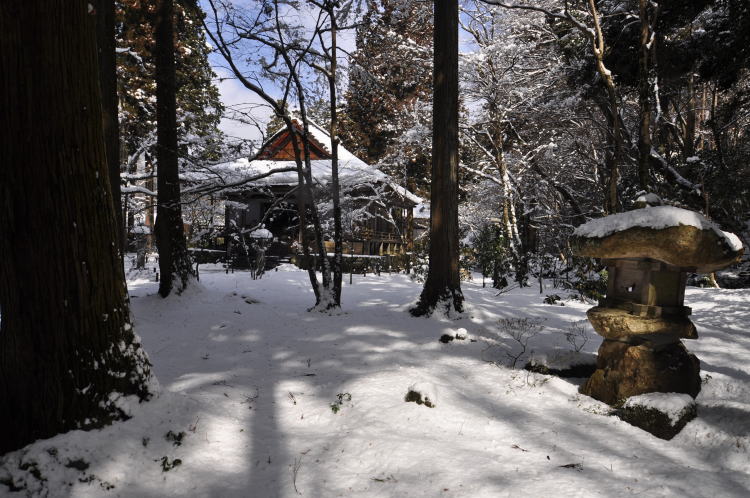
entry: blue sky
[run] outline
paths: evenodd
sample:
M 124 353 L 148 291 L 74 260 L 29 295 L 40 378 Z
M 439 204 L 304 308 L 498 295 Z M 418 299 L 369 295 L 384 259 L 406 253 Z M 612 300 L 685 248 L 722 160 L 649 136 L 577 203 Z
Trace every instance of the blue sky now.
M 219 54 L 211 54 L 209 59 L 218 77 L 217 85 L 220 92 L 222 101 L 227 108 L 253 109 L 253 115 L 263 126 L 270 118 L 270 111 L 262 106 L 264 101 L 236 80 L 223 59 Z M 260 131 L 255 127 L 225 118 L 219 126 L 229 136 L 255 140 L 260 138 Z M 344 50 L 353 51 L 356 47 L 354 29 L 347 32 L 339 32 L 338 43 Z M 461 32 L 461 51 L 472 51 L 468 34 Z M 303 23 L 313 23 L 315 19 L 300 12 Z M 342 58 L 339 63 L 343 67 L 346 63 L 342 53 Z M 236 0 L 236 4 L 246 4 L 248 1 Z M 201 2 L 205 7 L 207 2 L 203 0 Z M 268 91 L 272 94 L 276 92 Z

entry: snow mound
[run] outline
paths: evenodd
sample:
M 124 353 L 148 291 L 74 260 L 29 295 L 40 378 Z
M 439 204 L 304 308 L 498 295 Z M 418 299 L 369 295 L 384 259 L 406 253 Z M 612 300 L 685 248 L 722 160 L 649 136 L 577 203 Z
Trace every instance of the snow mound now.
M 733 251 L 740 251 L 743 246 L 740 240 L 735 234 L 723 231 L 715 224 L 696 212 L 671 206 L 653 206 L 611 215 L 590 221 L 581 225 L 574 230 L 573 235 L 588 238 L 602 238 L 614 233 L 637 227 L 656 229 L 661 229 L 683 225 L 695 227 L 702 230 L 713 230 L 721 237 Z
M 657 194 L 651 193 L 642 193 L 633 201 L 636 203 L 643 203 L 647 204 L 651 206 L 658 206 L 662 204 L 662 200 Z
M 429 407 L 435 407 L 438 398 L 436 386 L 428 382 L 416 382 L 409 386 L 405 400 L 407 401 L 413 401 L 419 404 L 423 404 Z
M 254 230 L 249 233 L 249 237 L 259 239 L 271 239 L 273 238 L 273 234 L 268 230 L 264 228 L 261 228 Z
M 674 393 L 665 393 L 653 392 L 630 397 L 624 403 L 623 408 L 634 408 L 638 407 L 648 409 L 655 410 L 667 416 L 673 425 L 677 424 L 687 411 L 691 409 L 695 403 L 692 397 L 688 394 Z
M 440 338 L 440 342 L 447 343 L 453 340 L 466 340 L 468 337 L 468 332 L 464 327 L 456 329 L 446 328 L 444 332 Z

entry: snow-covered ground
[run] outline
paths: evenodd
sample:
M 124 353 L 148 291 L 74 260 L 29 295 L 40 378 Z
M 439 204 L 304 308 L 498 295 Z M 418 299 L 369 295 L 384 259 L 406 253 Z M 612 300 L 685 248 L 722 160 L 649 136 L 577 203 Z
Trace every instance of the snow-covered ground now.
M 574 349 L 564 334 L 570 332 L 580 348 L 582 337 L 570 323 L 583 321 L 588 305 L 567 300 L 564 306 L 543 304 L 537 287 L 499 294 L 476 283 L 463 283 L 469 311 L 460 320 L 412 318 L 406 311 L 422 289 L 403 275 L 354 276 L 354 284 L 345 284 L 343 312 L 335 316 L 305 311 L 314 303 L 306 273 L 286 268 L 253 281 L 245 271 L 228 275 L 202 267 L 200 284 L 181 296 L 164 300 L 155 295 L 157 283 L 137 274 L 129 283 L 136 324 L 161 386 L 161 396 L 149 403 L 132 407 L 133 418 L 96 432 L 75 431 L 36 443 L 0 458 L 0 479 L 26 480 L 28 490 L 50 496 L 349 497 L 655 496 L 704 497 L 750 496 L 750 290 L 688 289 L 685 303 L 693 308 L 700 339 L 686 344 L 700 358 L 704 385 L 698 399 L 698 416 L 674 439 L 666 442 L 608 415 L 608 406 L 576 392 L 583 379 L 564 379 L 508 368 L 511 358 L 520 354 L 520 342 L 500 334 L 502 318 L 529 318 L 545 325 L 516 364 L 520 366 L 533 354 L 548 358 Z M 434 407 L 403 401 L 410 387 L 428 395 Z M 601 340 L 588 326 L 582 353 L 594 354 Z M 442 344 L 438 339 L 444 334 L 453 335 L 463 327 L 469 337 Z M 10 492 L 0 485 L 0 496 Z

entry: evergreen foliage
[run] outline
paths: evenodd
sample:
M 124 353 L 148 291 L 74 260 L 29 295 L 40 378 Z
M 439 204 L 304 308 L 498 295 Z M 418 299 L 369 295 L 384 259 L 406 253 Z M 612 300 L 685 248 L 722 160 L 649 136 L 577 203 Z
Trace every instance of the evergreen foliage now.
M 190 0 L 175 1 L 174 18 L 175 28 L 178 141 L 180 145 L 180 155 L 184 158 L 191 154 L 198 159 L 215 159 L 222 138 L 218 126 L 224 108 L 215 82 L 216 78 L 208 59 L 210 49 L 197 14 L 183 3 Z M 117 0 L 117 12 L 118 78 L 120 105 L 120 119 L 123 141 L 127 150 L 127 155 L 134 155 L 145 147 L 150 152 L 155 139 L 156 121 L 156 86 L 154 78 L 155 49 L 154 30 L 157 3 L 138 0 Z
M 367 13 L 357 30 L 357 50 L 353 53 L 350 64 L 349 87 L 345 97 L 345 124 L 342 128 L 342 140 L 350 150 L 367 162 L 378 165 L 381 169 L 423 195 L 429 191 L 430 137 L 432 102 L 432 41 L 433 19 L 431 6 L 417 0 L 398 1 L 394 0 L 369 0 Z

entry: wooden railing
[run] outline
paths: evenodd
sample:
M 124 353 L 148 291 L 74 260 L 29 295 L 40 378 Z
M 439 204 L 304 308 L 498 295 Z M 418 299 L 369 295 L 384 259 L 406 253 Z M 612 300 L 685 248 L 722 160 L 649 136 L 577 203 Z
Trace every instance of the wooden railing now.
M 402 242 L 402 239 L 398 233 L 393 233 L 382 231 L 378 231 L 370 229 L 362 229 L 355 233 L 355 238 L 359 238 L 367 240 L 380 240 L 388 242 Z

